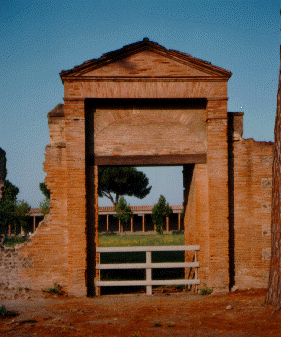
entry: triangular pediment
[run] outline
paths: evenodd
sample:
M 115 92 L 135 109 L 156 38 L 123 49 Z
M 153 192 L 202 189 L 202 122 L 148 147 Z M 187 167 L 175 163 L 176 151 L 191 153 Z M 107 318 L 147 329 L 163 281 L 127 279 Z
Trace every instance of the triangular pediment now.
M 101 58 L 85 62 L 81 65 L 69 70 L 60 72 L 63 80 L 70 77 L 72 78 L 99 78 L 103 77 L 108 78 L 136 77 L 153 78 L 213 78 L 230 78 L 231 72 L 221 68 L 214 66 L 210 63 L 193 57 L 188 54 L 166 49 L 158 44 L 147 40 L 139 42 L 122 48 L 122 49 L 105 54 Z

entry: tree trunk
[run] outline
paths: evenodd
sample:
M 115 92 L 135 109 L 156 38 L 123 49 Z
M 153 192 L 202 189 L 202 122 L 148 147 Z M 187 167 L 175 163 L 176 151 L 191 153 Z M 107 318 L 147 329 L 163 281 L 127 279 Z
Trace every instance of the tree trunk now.
M 280 308 L 281 306 L 281 112 L 280 108 L 281 92 L 281 45 L 280 48 L 280 62 L 279 81 L 277 97 L 277 108 L 275 126 L 274 135 L 275 139 L 274 146 L 273 172 L 272 191 L 272 204 L 271 227 L 271 256 L 269 280 L 269 284 L 268 291 L 266 295 L 266 302 Z

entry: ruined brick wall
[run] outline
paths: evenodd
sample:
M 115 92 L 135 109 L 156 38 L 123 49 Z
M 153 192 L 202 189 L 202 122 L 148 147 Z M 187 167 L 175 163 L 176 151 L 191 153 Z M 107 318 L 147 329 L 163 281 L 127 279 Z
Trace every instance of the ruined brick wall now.
M 56 282 L 60 284 L 67 290 L 68 282 L 68 242 L 67 213 L 66 209 L 67 203 L 66 195 L 67 191 L 66 168 L 66 158 L 65 129 L 64 108 L 63 104 L 59 104 L 48 114 L 48 118 L 50 137 L 50 143 L 46 148 L 44 169 L 47 174 L 45 182 L 51 193 L 50 214 L 45 217 L 36 230 L 32 237 L 31 242 L 20 247 L 18 254 L 23 259 L 28 258 L 32 260 L 32 265 L 28 268 L 20 268 L 19 273 L 21 279 L 27 281 L 31 289 L 40 289 L 52 286 Z
M 271 221 L 272 176 L 273 144 L 269 142 L 257 142 L 252 139 L 242 139 L 233 142 L 234 166 L 234 174 L 233 178 L 234 186 L 233 196 L 234 203 L 233 207 L 234 215 L 232 218 L 233 222 L 234 236 L 234 266 L 235 284 L 239 289 L 250 288 L 267 287 L 269 271 L 271 231 L 270 227 Z

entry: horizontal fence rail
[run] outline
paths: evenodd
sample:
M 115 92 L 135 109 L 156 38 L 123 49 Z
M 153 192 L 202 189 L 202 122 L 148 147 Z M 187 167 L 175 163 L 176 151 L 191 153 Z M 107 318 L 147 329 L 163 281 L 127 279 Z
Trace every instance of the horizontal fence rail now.
M 96 286 L 146 286 L 146 291 L 147 295 L 152 295 L 152 286 L 157 285 L 196 285 L 200 284 L 200 280 L 197 279 L 197 270 L 199 267 L 199 263 L 197 260 L 196 251 L 200 251 L 200 246 L 196 245 L 190 245 L 186 246 L 183 245 L 179 246 L 143 246 L 121 247 L 97 247 L 97 253 L 135 252 L 146 252 L 146 263 L 129 263 L 97 264 L 96 269 L 101 270 L 133 269 L 146 269 L 146 280 L 101 281 L 100 279 L 96 282 Z M 156 268 L 195 268 L 195 275 L 194 279 L 184 279 L 162 280 L 152 280 L 152 269 Z M 152 263 L 151 253 L 157 251 L 157 252 L 166 251 L 194 251 L 194 262 L 186 262 Z

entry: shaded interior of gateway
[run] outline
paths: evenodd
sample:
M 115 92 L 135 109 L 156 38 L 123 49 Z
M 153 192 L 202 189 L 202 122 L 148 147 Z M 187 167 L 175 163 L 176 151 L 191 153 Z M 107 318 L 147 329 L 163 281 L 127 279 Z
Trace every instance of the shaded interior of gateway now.
M 85 99 L 85 131 L 86 175 L 87 211 L 87 283 L 88 295 L 91 296 L 95 294 L 95 283 L 94 281 L 96 273 L 95 265 L 96 253 L 94 244 L 97 233 L 95 225 L 95 210 L 93 206 L 95 203 L 95 179 L 94 167 L 99 165 L 116 166 L 158 166 L 183 165 L 184 205 L 184 210 L 188 201 L 189 189 L 192 178 L 195 163 L 206 163 L 206 154 L 197 154 L 156 155 L 128 156 L 124 155 L 120 156 L 96 156 L 94 150 L 94 114 L 97 109 L 120 109 L 124 110 L 128 109 L 137 108 L 151 110 L 155 109 L 159 110 L 164 109 L 170 109 L 174 110 L 181 109 L 206 109 L 207 100 L 203 98 L 198 99 Z
M 207 99 L 205 98 L 133 98 L 135 99 L 128 98 L 122 99 L 124 98 L 108 99 L 91 98 L 85 100 L 86 106 L 90 108 L 125 108 L 123 109 L 134 107 L 138 108 L 151 109 L 166 108 L 179 109 L 183 108 L 202 109 L 206 109 Z

